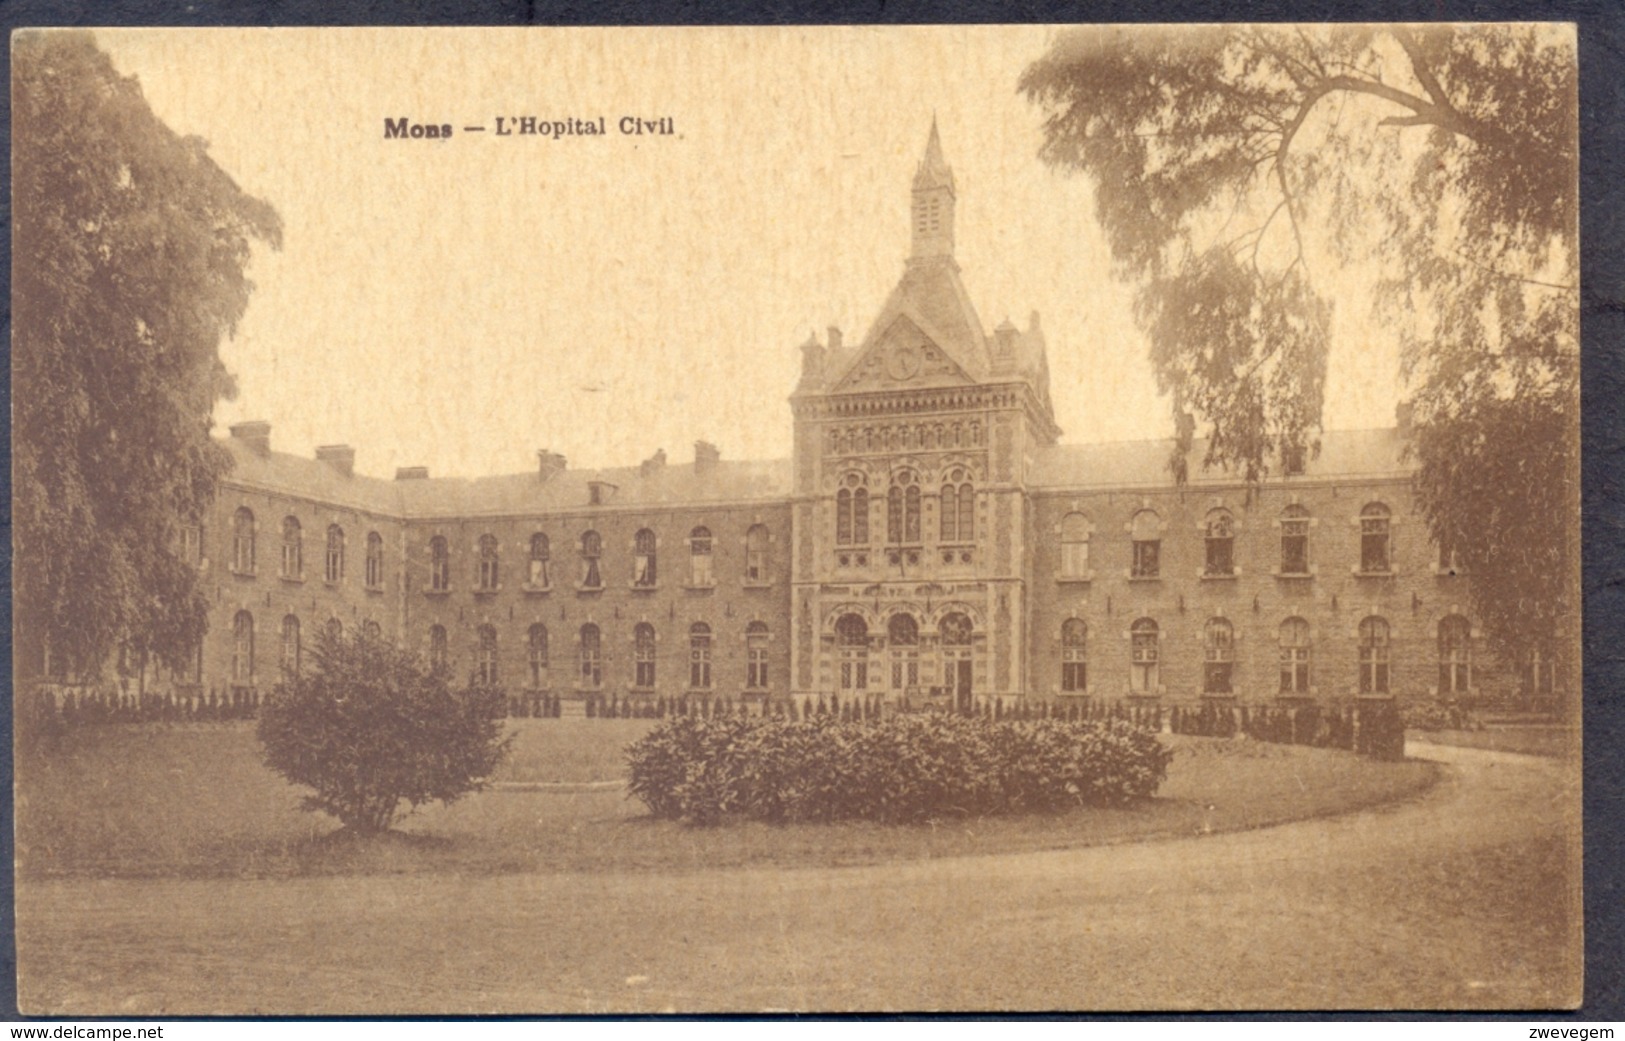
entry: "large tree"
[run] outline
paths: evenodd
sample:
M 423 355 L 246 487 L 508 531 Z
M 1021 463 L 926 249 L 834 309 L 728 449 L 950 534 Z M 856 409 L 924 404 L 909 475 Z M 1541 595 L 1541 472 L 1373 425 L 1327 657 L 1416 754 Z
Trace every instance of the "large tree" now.
M 1416 501 L 1433 536 L 1473 575 L 1473 607 L 1494 649 L 1511 660 L 1572 658 L 1577 649 L 1578 473 L 1577 60 L 1572 33 L 1560 26 L 1235 27 L 1192 29 L 1090 29 L 1065 33 L 1022 76 L 1019 88 L 1045 112 L 1043 157 L 1056 166 L 1089 174 L 1117 273 L 1137 286 L 1136 316 L 1149 337 L 1153 369 L 1177 416 L 1176 477 L 1196 435 L 1208 437 L 1203 465 L 1228 468 L 1257 482 L 1293 451 L 1317 452 L 1335 304 L 1361 297 L 1346 287 L 1369 285 L 1372 314 L 1359 316 L 1396 340 L 1412 433 Z
M 15 599 L 18 672 L 27 675 L 49 654 L 66 675 L 94 674 L 116 646 L 175 668 L 187 663 L 206 629 L 207 607 L 194 566 L 181 555 L 182 527 L 199 525 L 230 456 L 208 436 L 213 404 L 234 389 L 218 351 L 245 311 L 252 287 L 244 272 L 253 239 L 280 246 L 280 221 L 268 204 L 248 196 L 207 155 L 205 141 L 176 134 L 155 117 L 134 78 L 122 76 L 86 32 L 35 32 L 15 36 L 12 53 L 14 256 L 12 363 Z

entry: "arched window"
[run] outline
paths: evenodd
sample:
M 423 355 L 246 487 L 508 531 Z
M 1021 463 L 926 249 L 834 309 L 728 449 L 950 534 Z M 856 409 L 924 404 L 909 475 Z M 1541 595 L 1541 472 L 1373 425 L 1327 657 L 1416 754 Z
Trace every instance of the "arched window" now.
M 633 584 L 638 587 L 651 588 L 657 584 L 656 536 L 652 530 L 645 528 L 635 532 L 633 550 Z
M 890 544 L 911 544 L 920 542 L 920 489 L 913 473 L 903 469 L 893 475 L 887 498 L 887 537 Z
M 300 672 L 302 655 L 300 623 L 296 616 L 291 614 L 283 617 L 281 633 L 282 642 L 281 665 L 286 674 L 297 676 Z
M 493 626 L 483 624 L 478 630 L 478 643 L 476 665 L 476 680 L 482 686 L 496 686 L 498 679 L 497 633 Z
M 441 624 L 432 625 L 429 632 L 429 661 L 432 669 L 441 670 L 447 668 L 449 664 L 447 631 Z
M 435 592 L 445 592 L 450 590 L 450 568 L 449 545 L 445 537 L 437 535 L 430 539 L 430 589 Z
M 1234 632 L 1230 622 L 1222 618 L 1211 618 L 1204 627 L 1204 693 L 1212 695 L 1228 695 L 1232 693 L 1232 676 L 1234 661 Z
M 708 587 L 714 585 L 713 556 L 713 539 L 710 530 L 703 526 L 693 528 L 689 536 L 690 559 L 690 585 L 698 587 Z
M 1159 672 L 1160 649 L 1159 644 L 1159 630 L 1156 622 L 1148 618 L 1140 618 L 1131 625 L 1131 692 L 1137 694 L 1157 694 L 1160 685 Z
M 1141 510 L 1134 515 L 1131 524 L 1132 552 L 1131 578 L 1155 578 L 1160 576 L 1160 543 L 1161 525 L 1157 514 L 1150 510 Z
M 655 684 L 656 643 L 655 629 L 650 623 L 640 623 L 634 627 L 634 685 L 641 688 L 652 688 Z
M 1467 619 L 1459 615 L 1449 615 L 1438 624 L 1439 697 L 1456 697 L 1468 695 L 1471 688 L 1472 649 L 1471 644 L 1471 628 Z
M 868 635 L 866 622 L 859 614 L 845 614 L 836 622 L 836 639 L 840 663 L 840 688 L 845 691 L 867 689 L 867 667 Z
M 1566 687 L 1566 676 L 1560 669 L 1558 656 L 1535 647 L 1526 654 L 1520 670 L 1520 693 L 1527 696 L 1550 696 Z
M 939 625 L 939 636 L 943 646 L 954 647 L 967 647 L 971 646 L 973 628 L 970 619 L 963 613 L 951 613 L 943 617 Z
M 1087 689 L 1087 625 L 1082 619 L 1070 618 L 1063 623 L 1061 633 L 1062 641 L 1062 663 L 1061 690 L 1065 693 L 1084 693 Z
M 1370 503 L 1362 509 L 1360 517 L 1361 541 L 1361 571 L 1368 573 L 1388 573 L 1391 569 L 1390 524 L 1390 510 L 1382 503 Z
M 706 623 L 698 622 L 691 625 L 689 638 L 690 652 L 690 689 L 709 689 L 711 685 L 711 629 Z
M 325 631 L 330 640 L 335 644 L 339 643 L 343 638 L 343 624 L 341 620 L 334 616 L 328 620 L 325 626 Z
M 842 545 L 866 545 L 869 540 L 868 526 L 869 498 L 864 477 L 854 473 L 846 475 L 837 494 L 837 544 Z
M 545 533 L 537 532 L 531 536 L 529 549 L 528 582 L 531 587 L 539 589 L 547 588 L 550 584 L 549 571 L 550 547 L 548 537 Z
M 297 518 L 291 515 L 285 517 L 282 524 L 281 577 L 288 579 L 298 579 L 302 577 L 302 526 Z
M 1216 577 L 1234 575 L 1234 519 L 1228 510 L 1215 509 L 1208 513 L 1204 529 L 1205 541 L 1204 575 Z
M 595 624 L 589 623 L 581 627 L 579 636 L 580 642 L 579 651 L 581 684 L 584 689 L 598 689 L 602 683 L 602 655 L 600 630 Z
M 1370 616 L 1360 622 L 1358 630 L 1359 675 L 1359 692 L 1363 695 L 1385 695 L 1389 693 L 1389 660 L 1390 630 L 1385 618 Z
M 236 612 L 233 625 L 233 652 L 231 666 L 232 682 L 239 684 L 251 684 L 254 680 L 254 630 L 253 617 L 247 610 Z
M 374 620 L 368 619 L 363 624 L 363 632 L 368 639 L 377 640 L 382 639 L 382 632 L 380 624 Z
M 889 620 L 887 633 L 891 672 L 891 690 L 900 694 L 919 686 L 919 636 L 917 623 L 913 617 L 907 614 L 896 614 Z
M 481 536 L 478 542 L 478 554 L 477 587 L 480 591 L 490 592 L 498 589 L 500 582 L 499 555 L 499 543 L 494 535 L 486 534 Z
M 1300 505 L 1290 505 L 1282 512 L 1280 521 L 1281 535 L 1281 550 L 1280 571 L 1286 575 L 1304 575 L 1309 573 L 1309 555 L 1308 551 L 1310 520 L 1309 510 Z
M 1279 632 L 1280 668 L 1280 694 L 1288 696 L 1307 696 L 1310 692 L 1311 645 L 1309 625 L 1302 617 L 1292 617 L 1282 621 Z
M 1083 578 L 1089 574 L 1089 559 L 1090 529 L 1087 517 L 1080 512 L 1073 512 L 1064 516 L 1061 527 L 1061 561 L 1062 577 Z
M 974 542 L 974 516 L 975 498 L 968 472 L 963 468 L 955 468 L 947 474 L 941 491 L 939 528 L 943 542 Z
M 548 633 L 545 625 L 538 623 L 530 625 L 528 632 L 527 651 L 528 675 L 530 688 L 539 690 L 548 688 Z
M 345 562 L 344 558 L 345 540 L 343 529 L 336 524 L 328 526 L 327 533 L 324 576 L 327 583 L 340 583 L 344 576 Z
M 368 533 L 365 566 L 365 578 L 367 589 L 381 589 L 384 584 L 384 545 L 382 537 L 377 531 Z
M 586 589 L 597 589 L 602 587 L 602 578 L 599 564 L 601 553 L 601 539 L 597 531 L 589 530 L 582 534 L 580 542 L 580 550 L 582 561 L 582 587 Z
M 769 628 L 766 623 L 759 621 L 752 621 L 745 630 L 747 673 L 746 688 L 752 690 L 766 690 L 769 686 L 768 657 Z
M 233 573 L 251 575 L 255 572 L 255 516 L 247 507 L 240 507 L 235 511 L 233 519 L 233 544 L 232 567 Z
M 765 525 L 757 524 L 748 528 L 746 536 L 746 581 L 752 583 L 765 583 L 770 580 L 769 565 L 769 553 L 770 539 L 768 530 Z

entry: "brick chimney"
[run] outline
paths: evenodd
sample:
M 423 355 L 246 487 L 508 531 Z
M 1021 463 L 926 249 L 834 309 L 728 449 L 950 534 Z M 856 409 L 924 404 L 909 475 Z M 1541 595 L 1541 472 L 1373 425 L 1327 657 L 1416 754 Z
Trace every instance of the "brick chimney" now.
M 330 465 L 346 477 L 353 476 L 355 456 L 355 450 L 350 445 L 328 445 L 316 447 L 316 459 Z
M 716 469 L 720 461 L 720 451 L 714 444 L 704 441 L 696 441 L 694 446 L 695 456 L 695 473 L 700 474 L 708 473 Z
M 546 449 L 537 451 L 538 463 L 538 475 L 540 480 L 545 481 L 554 475 L 563 471 L 567 468 L 567 461 L 565 455 Z
M 641 463 L 639 468 L 641 477 L 646 478 L 659 474 L 665 467 L 668 457 L 662 448 L 652 456 Z
M 266 421 L 246 421 L 230 425 L 229 430 L 232 439 L 240 441 L 259 454 L 267 456 L 270 452 L 270 442 L 271 424 Z
M 411 480 L 423 480 L 429 478 L 429 468 L 425 466 L 408 466 L 397 468 L 394 479 L 398 481 Z
M 1407 401 L 1401 401 L 1396 405 L 1395 414 L 1398 432 L 1401 437 L 1408 438 L 1412 436 L 1414 427 L 1414 415 L 1415 407 L 1413 402 Z

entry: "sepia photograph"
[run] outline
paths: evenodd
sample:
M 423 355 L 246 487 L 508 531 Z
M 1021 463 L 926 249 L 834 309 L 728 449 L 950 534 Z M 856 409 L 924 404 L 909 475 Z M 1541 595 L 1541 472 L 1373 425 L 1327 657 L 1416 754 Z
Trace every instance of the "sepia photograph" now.
M 1579 106 L 1576 26 L 1560 23 L 434 29 L 19 29 L 11 37 L 13 679 L 16 998 L 24 1016 L 73 1017 L 1574 1010 L 1582 1001 Z

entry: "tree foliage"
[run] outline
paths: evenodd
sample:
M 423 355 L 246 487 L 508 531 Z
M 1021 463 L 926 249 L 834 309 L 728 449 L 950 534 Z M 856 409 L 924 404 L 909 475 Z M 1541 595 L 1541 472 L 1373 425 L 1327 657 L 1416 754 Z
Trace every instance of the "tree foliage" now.
M 450 689 L 446 669 L 424 669 L 415 657 L 361 628 L 348 638 L 323 628 L 314 651 L 315 671 L 308 675 L 292 675 L 262 703 L 258 729 L 267 765 L 294 783 L 315 789 L 303 802 L 306 809 L 330 813 L 352 832 L 367 833 L 387 830 L 396 819 L 402 801 L 414 808 L 431 801 L 450 803 L 481 788 L 507 754 L 512 740 L 503 736 L 507 697 L 500 688 L 476 686 L 461 690 Z
M 1578 498 L 1577 73 L 1572 32 L 1555 26 L 1228 27 L 1193 30 L 1089 29 L 1065 34 L 1023 74 L 1019 88 L 1045 112 L 1043 157 L 1056 166 L 1089 174 L 1117 273 L 1137 285 L 1136 316 L 1147 332 L 1159 388 L 1170 397 L 1177 418 L 1176 477 L 1200 427 L 1210 437 L 1203 462 L 1260 480 L 1290 451 L 1318 452 L 1334 305 L 1352 278 L 1372 285 L 1373 322 L 1398 342 L 1402 382 L 1414 422 L 1415 495 L 1433 536 L 1473 573 L 1474 608 L 1496 648 L 1514 655 L 1573 653 L 1577 604 Z
M 181 527 L 199 524 L 230 459 L 208 434 L 213 403 L 233 388 L 217 349 L 244 313 L 252 287 L 244 272 L 253 239 L 279 246 L 280 220 L 267 204 L 248 196 L 208 157 L 204 141 L 176 134 L 156 119 L 134 78 L 121 76 L 86 32 L 23 32 L 12 41 L 14 259 L 12 364 L 15 593 L 18 644 L 25 670 L 47 646 L 69 673 L 93 673 L 118 644 L 175 668 L 187 663 L 204 633 L 207 607 L 193 565 L 180 557 Z

